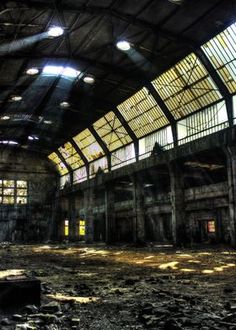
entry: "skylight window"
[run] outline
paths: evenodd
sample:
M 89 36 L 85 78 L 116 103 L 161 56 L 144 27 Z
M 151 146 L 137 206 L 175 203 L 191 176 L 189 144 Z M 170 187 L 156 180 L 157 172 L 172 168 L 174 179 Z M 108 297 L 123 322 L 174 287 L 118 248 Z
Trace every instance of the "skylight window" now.
M 73 69 L 75 68 L 59 66 L 48 65 L 44 67 L 42 72 L 46 75 L 60 75 L 65 77 L 74 78 L 78 77 L 80 73 L 80 71 Z
M 11 140 L 0 140 L 0 144 L 6 144 L 13 145 L 17 145 L 18 143 L 18 142 Z

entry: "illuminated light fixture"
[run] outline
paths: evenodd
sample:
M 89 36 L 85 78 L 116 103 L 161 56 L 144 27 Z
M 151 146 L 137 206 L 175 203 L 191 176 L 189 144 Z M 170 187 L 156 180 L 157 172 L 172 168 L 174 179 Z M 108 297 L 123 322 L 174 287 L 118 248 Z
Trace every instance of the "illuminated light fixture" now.
M 60 107 L 63 108 L 69 108 L 70 106 L 70 104 L 68 102 L 64 101 L 60 103 Z
M 6 144 L 13 145 L 17 145 L 18 143 L 18 142 L 11 140 L 0 140 L 0 144 Z
M 44 67 L 42 73 L 46 75 L 60 75 L 65 77 L 74 78 L 78 77 L 81 72 L 70 67 L 56 66 L 50 65 L 48 65 Z
M 83 79 L 84 82 L 88 84 L 92 84 L 91 85 L 95 83 L 95 78 L 92 76 L 85 76 Z
M 4 116 L 0 117 L 1 120 L 9 120 L 10 118 L 10 116 Z
M 32 141 L 35 140 L 39 140 L 39 138 L 37 136 L 33 135 L 32 136 L 28 136 L 28 140 Z
M 35 75 L 39 73 L 39 70 L 36 68 L 30 68 L 25 72 L 29 75 Z
M 122 41 L 118 41 L 116 44 L 116 46 L 119 50 L 126 51 L 127 51 L 131 49 L 131 47 L 130 43 L 124 40 L 120 40 Z
M 52 121 L 48 120 L 44 120 L 43 123 L 49 125 L 53 124 L 52 123 Z
M 167 0 L 170 2 L 177 5 L 181 5 L 184 1 L 185 0 Z
M 22 96 L 19 95 L 15 95 L 11 97 L 11 100 L 15 102 L 21 101 L 22 100 Z
M 48 33 L 47 31 L 48 36 L 52 37 L 55 38 L 53 37 L 58 37 L 62 35 L 63 35 L 64 31 L 61 27 L 56 26 L 52 26 L 54 27 L 49 28 Z

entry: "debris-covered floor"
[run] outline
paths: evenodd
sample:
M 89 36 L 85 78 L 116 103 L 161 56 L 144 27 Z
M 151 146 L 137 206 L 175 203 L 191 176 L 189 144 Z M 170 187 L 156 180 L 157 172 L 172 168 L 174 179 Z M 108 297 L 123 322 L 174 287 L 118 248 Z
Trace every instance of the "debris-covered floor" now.
M 42 283 L 42 307 L 29 306 L 11 315 L 1 315 L 1 329 L 48 329 L 52 330 L 61 329 L 99 329 L 103 330 L 138 329 L 163 329 L 167 330 L 188 329 L 236 329 L 236 251 L 225 248 L 215 248 L 196 250 L 174 250 L 170 248 L 157 247 L 138 249 L 123 246 L 117 247 L 95 246 L 55 245 L 19 246 L 8 245 L 0 247 L 1 263 L 0 277 L 24 274 L 38 278 Z

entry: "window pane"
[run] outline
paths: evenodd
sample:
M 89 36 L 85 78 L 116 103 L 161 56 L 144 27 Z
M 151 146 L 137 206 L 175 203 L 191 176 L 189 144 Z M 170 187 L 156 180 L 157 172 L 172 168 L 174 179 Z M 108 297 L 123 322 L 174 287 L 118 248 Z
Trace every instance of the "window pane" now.
M 13 189 L 15 184 L 14 180 L 3 180 L 3 186 L 6 187 L 13 187 Z
M 14 197 L 8 196 L 3 196 L 3 204 L 14 204 Z
M 27 188 L 27 181 L 19 181 L 18 179 L 17 183 L 17 187 L 20 188 Z
M 19 197 L 18 195 L 17 200 L 17 204 L 27 204 L 27 198 L 25 197 Z
M 5 189 L 7 188 L 3 189 L 3 195 L 14 196 L 14 189 Z
M 17 196 L 27 196 L 27 190 L 25 189 L 17 189 Z

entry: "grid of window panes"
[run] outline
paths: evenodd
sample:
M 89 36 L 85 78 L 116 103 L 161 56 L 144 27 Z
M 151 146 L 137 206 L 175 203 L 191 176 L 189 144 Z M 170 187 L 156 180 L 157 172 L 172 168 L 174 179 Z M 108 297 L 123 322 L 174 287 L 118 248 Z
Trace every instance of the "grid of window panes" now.
M 105 116 L 101 118 L 93 124 L 93 126 L 110 151 L 112 151 L 121 147 L 133 141 L 119 120 L 116 116 L 114 112 L 110 112 L 105 115 Z
M 156 78 L 152 83 L 154 87 L 160 95 L 168 108 L 176 119 L 178 119 L 220 100 L 222 97 L 218 89 L 205 68 L 201 63 L 195 54 L 192 53 L 159 77 Z
M 3 204 L 27 204 L 28 198 L 28 196 L 27 181 L 19 180 L 0 180 L 0 203 Z
M 83 131 L 73 138 L 73 139 L 83 153 L 87 159 L 88 161 L 92 161 L 103 156 L 104 156 L 104 152 L 101 147 L 98 143 L 95 138 L 89 130 L 90 129 L 86 129 Z
M 162 111 L 156 102 L 154 98 L 145 87 L 144 88 L 122 103 L 117 107 L 135 134 L 138 138 L 148 134 L 156 130 L 169 124 L 167 118 L 163 115 Z
M 111 163 L 112 169 L 120 168 L 121 167 L 129 164 L 135 162 L 135 154 L 134 145 L 133 143 L 114 151 L 111 155 Z
M 77 153 L 75 149 L 70 142 L 68 142 L 64 144 L 64 146 L 59 148 L 58 150 L 61 154 L 65 160 L 68 165 L 73 169 L 77 169 L 79 167 L 84 165 L 84 163 L 80 156 Z
M 68 173 L 68 171 L 65 165 L 54 151 L 53 153 L 51 153 L 48 157 L 56 166 L 61 176 L 62 176 Z
M 163 150 L 165 150 L 173 148 L 173 138 L 172 131 L 170 126 L 167 127 L 151 134 L 139 140 L 139 151 L 140 159 L 146 158 L 146 157 L 150 156 L 156 142 L 158 143 Z
M 183 144 L 188 142 L 216 132 L 229 126 L 227 118 L 227 114 L 225 102 L 223 101 L 212 106 L 182 120 L 178 122 L 177 126 L 178 128 L 179 144 Z
M 231 93 L 236 93 L 236 55 L 235 57 L 236 51 L 236 23 L 231 25 L 231 26 L 221 33 L 202 46 L 203 51 L 204 51 L 221 77 L 225 84 L 228 88 Z

